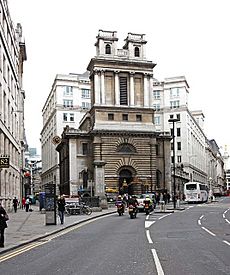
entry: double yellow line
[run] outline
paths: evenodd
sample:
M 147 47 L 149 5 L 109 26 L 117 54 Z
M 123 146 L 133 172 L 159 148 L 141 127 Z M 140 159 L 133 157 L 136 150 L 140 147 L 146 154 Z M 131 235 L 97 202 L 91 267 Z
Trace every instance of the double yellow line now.
M 67 228 L 60 232 L 52 234 L 52 235 L 45 237 L 39 241 L 36 241 L 21 248 L 17 249 L 10 253 L 5 254 L 7 255 L 0 256 L 0 263 L 10 259 L 19 255 L 25 252 L 35 248 L 39 246 L 43 245 L 52 240 L 65 234 L 81 227 L 94 221 L 105 217 L 106 216 L 102 216 L 98 217 L 95 217 L 95 219 L 84 221 L 83 223 L 79 224 L 76 225 L 69 228 Z M 111 214 L 109 215 L 113 215 L 115 214 Z

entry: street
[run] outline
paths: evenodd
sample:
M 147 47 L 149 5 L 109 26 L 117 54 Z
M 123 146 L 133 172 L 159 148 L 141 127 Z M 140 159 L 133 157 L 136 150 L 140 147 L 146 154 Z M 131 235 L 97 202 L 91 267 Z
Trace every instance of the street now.
M 0 256 L 1 275 L 20 274 L 74 274 L 78 275 L 139 274 L 178 275 L 205 274 L 212 275 L 230 274 L 230 197 L 225 197 L 214 203 L 193 205 L 186 205 L 184 211 L 177 211 L 173 213 L 153 213 L 147 217 L 144 213 L 139 213 L 136 219 L 131 220 L 126 212 L 124 216 L 119 217 L 117 213 L 95 219 L 68 229 L 66 232 L 62 232 L 16 250 Z

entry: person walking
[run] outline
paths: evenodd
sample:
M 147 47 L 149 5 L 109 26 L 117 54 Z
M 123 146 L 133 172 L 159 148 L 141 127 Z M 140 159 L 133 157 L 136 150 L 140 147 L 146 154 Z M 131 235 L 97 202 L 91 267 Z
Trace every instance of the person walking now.
M 18 202 L 17 198 L 15 197 L 14 196 L 13 202 L 14 212 L 16 213 L 17 212 Z
M 26 213 L 27 212 L 29 212 L 30 201 L 28 196 L 26 199 L 25 206 Z
M 24 196 L 22 199 L 22 209 L 25 209 L 25 206 L 26 200 Z
M 6 227 L 7 229 L 7 225 L 6 221 L 9 219 L 7 214 L 4 208 L 2 206 L 0 201 L 0 247 L 4 247 L 4 232 Z
M 65 204 L 65 200 L 63 196 L 61 194 L 61 196 L 58 200 L 57 205 L 58 203 L 58 212 L 60 219 L 61 224 L 64 224 L 64 220 Z

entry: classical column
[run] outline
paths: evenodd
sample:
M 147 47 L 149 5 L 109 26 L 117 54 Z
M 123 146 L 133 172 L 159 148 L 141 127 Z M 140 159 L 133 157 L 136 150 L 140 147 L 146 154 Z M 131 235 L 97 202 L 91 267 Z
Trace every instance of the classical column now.
M 101 208 L 108 208 L 107 201 L 105 194 L 105 171 L 104 173 L 105 167 L 104 168 L 105 164 L 107 163 L 101 160 L 95 160 L 94 163 L 94 174 L 95 190 L 94 194 L 95 196 L 99 196 L 100 200 L 100 204 Z
M 120 104 L 120 96 L 119 81 L 119 71 L 115 71 L 114 74 L 115 72 L 115 105 L 119 106 Z
M 98 72 L 96 69 L 94 72 L 94 86 L 95 100 L 95 104 L 100 104 L 100 94 L 99 79 Z
M 104 104 L 105 104 L 105 83 L 104 72 L 105 71 L 101 70 L 101 74 L 100 78 L 101 82 L 100 80 L 101 88 L 101 103 Z
M 149 105 L 149 96 L 148 81 L 148 76 L 145 72 L 144 77 L 144 107 L 148 107 Z
M 134 106 L 134 76 L 135 72 L 130 72 L 130 106 Z

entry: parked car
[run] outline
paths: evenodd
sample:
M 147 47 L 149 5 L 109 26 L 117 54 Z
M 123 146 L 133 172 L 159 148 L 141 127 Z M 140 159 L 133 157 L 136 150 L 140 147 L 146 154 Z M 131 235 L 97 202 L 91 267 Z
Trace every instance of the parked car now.
M 149 196 L 151 200 L 153 200 L 153 196 L 155 196 L 155 194 L 153 193 L 146 193 L 146 194 L 136 195 L 138 203 L 139 203 L 138 207 L 138 211 L 140 212 L 144 212 L 144 201 L 146 197 L 147 194 L 148 196 Z

